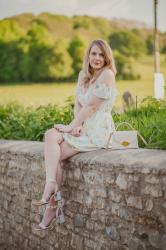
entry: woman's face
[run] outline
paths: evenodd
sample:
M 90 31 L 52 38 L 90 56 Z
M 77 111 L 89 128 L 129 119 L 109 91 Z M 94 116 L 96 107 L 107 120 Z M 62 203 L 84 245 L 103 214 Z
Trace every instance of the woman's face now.
M 90 51 L 89 57 L 89 61 L 90 65 L 95 71 L 101 69 L 104 65 L 104 56 L 101 50 L 97 45 L 93 45 L 93 46 Z

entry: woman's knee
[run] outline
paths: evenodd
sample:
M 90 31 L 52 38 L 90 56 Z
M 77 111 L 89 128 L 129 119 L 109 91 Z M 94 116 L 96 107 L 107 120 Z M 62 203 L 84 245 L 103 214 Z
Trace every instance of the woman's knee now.
M 63 139 L 63 138 L 62 134 L 55 129 L 56 128 L 53 128 L 49 129 L 45 132 L 44 137 L 45 141 L 50 140 L 48 141 L 53 140 L 55 141 L 56 139 L 56 142 L 61 143 Z

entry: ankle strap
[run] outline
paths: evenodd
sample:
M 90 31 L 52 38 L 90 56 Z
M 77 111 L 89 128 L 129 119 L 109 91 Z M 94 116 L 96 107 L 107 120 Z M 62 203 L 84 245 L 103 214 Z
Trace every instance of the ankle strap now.
M 61 193 L 62 192 L 58 191 L 54 194 L 54 197 L 55 201 L 58 201 L 62 199 Z
M 64 205 L 64 200 L 62 199 L 63 200 L 59 200 L 56 205 L 52 205 L 48 203 L 46 207 L 47 208 L 62 208 Z

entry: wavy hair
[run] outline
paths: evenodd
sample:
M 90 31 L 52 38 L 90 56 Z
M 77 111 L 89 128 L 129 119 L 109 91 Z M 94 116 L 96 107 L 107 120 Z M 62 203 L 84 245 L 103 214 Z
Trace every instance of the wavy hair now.
M 107 68 L 112 70 L 115 75 L 116 75 L 117 72 L 114 60 L 113 53 L 111 48 L 107 42 L 101 39 L 96 39 L 98 40 L 93 40 L 90 44 L 85 54 L 84 60 L 83 63 L 83 69 L 84 75 L 83 82 L 84 86 L 90 86 L 88 85 L 95 82 L 95 81 L 102 72 L 103 70 Z M 90 52 L 92 48 L 94 45 L 98 46 L 102 52 L 104 57 L 104 66 L 99 70 L 95 76 L 94 75 L 94 71 L 90 64 L 89 59 Z

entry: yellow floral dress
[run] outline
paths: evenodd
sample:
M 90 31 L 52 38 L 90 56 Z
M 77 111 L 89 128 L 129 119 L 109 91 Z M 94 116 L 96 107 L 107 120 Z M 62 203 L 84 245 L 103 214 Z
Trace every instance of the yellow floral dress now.
M 101 148 L 106 148 L 106 147 L 110 133 L 115 130 L 114 123 L 112 118 L 111 111 L 117 95 L 120 94 L 116 88 L 100 82 L 97 79 L 96 82 L 90 85 L 87 90 L 78 82 L 76 93 L 79 103 L 83 106 L 88 102 L 93 95 L 100 98 L 103 98 L 103 101 L 97 111 L 91 116 L 83 123 L 83 132 L 81 136 L 77 137 L 73 136 L 68 133 L 64 133 L 63 136 L 64 140 L 74 148 L 80 151 L 85 151 L 83 152 L 95 150 Z

